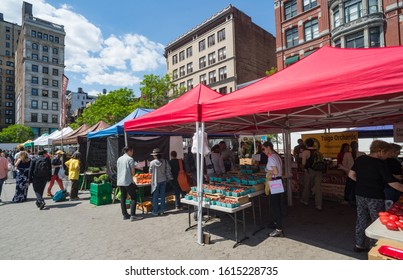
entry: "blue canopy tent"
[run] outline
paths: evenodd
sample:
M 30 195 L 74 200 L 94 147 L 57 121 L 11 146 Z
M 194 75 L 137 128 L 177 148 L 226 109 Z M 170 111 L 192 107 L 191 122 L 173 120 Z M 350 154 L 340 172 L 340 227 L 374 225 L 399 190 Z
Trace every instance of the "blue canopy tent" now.
M 358 138 L 372 138 L 389 137 L 393 137 L 393 125 L 385 125 L 381 126 L 376 126 L 358 127 L 350 130 L 354 131 L 358 131 Z

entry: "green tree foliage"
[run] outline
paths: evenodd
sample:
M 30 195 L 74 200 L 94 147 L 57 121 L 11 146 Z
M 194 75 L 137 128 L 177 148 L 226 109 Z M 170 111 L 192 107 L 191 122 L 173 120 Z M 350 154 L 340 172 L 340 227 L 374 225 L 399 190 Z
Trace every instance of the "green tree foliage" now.
M 82 115 L 76 120 L 76 123 L 70 126 L 74 129 L 80 126 L 85 123 L 90 126 L 95 124 L 99 121 L 102 120 L 109 124 L 113 124 L 121 120 L 134 110 L 139 107 L 139 103 L 135 97 L 132 89 L 124 88 L 109 92 L 108 94 L 99 94 L 98 97 L 94 103 L 83 111 Z
M 23 125 L 17 124 L 13 125 L 11 125 L 6 128 L 4 128 L 0 134 L 0 142 L 7 143 L 22 143 L 28 140 L 33 140 L 34 134 L 31 128 Z
M 183 94 L 183 89 L 174 88 L 170 75 L 167 74 L 161 77 L 157 75 L 151 74 L 149 75 L 144 75 L 144 77 L 140 84 L 141 85 L 140 89 L 141 93 L 141 102 L 143 102 L 146 107 L 151 108 L 158 108 L 166 104 L 169 100 L 178 97 L 182 92 Z M 169 95 L 170 92 L 174 94 Z
M 269 70 L 268 69 L 265 73 L 267 77 L 268 76 L 275 74 L 277 72 L 277 68 L 275 67 L 273 67 Z

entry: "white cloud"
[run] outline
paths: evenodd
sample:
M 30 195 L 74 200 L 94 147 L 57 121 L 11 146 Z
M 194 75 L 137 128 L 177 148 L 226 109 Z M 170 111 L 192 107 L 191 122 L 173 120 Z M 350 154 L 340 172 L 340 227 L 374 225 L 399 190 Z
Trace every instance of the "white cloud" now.
M 141 81 L 142 71 L 150 71 L 155 70 L 165 65 L 165 60 L 163 56 L 164 46 L 159 43 L 151 41 L 143 35 L 135 34 L 111 35 L 104 40 L 101 29 L 81 15 L 75 12 L 73 7 L 67 4 L 63 4 L 59 7 L 55 7 L 47 3 L 43 0 L 31 0 L 30 2 L 33 6 L 33 16 L 64 26 L 66 34 L 65 64 L 67 73 L 71 77 L 77 77 L 81 80 L 77 84 L 92 85 L 99 85 L 106 88 L 109 86 L 118 87 L 129 87 L 137 84 Z M 21 15 L 22 1 L 8 0 L 2 0 L 0 10 L 4 15 L 5 20 L 21 24 Z

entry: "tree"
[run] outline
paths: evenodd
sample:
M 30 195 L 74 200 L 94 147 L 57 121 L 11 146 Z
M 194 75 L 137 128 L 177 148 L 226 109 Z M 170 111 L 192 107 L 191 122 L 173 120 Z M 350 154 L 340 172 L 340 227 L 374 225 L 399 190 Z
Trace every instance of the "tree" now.
M 182 91 L 176 87 L 174 85 L 171 79 L 170 75 L 167 74 L 161 77 L 157 75 L 152 74 L 148 75 L 144 75 L 144 79 L 140 82 L 141 100 L 150 108 L 158 108 L 168 103 L 169 100 L 178 97 Z M 169 96 L 169 94 L 172 90 L 173 94 Z
M 91 104 L 88 108 L 85 108 L 81 116 L 77 118 L 76 123 L 71 125 L 73 129 L 78 127 L 85 123 L 90 126 L 95 124 L 99 121 L 102 120 L 109 124 L 113 124 L 121 120 L 134 110 L 139 107 L 139 103 L 137 99 L 134 95 L 132 89 L 123 88 L 113 91 L 112 91 L 105 95 L 100 93 L 97 98 L 95 102 Z
M 14 124 L 16 125 L 11 125 L 6 128 L 4 128 L 0 134 L 0 142 L 7 143 L 22 143 L 28 140 L 33 139 L 34 135 L 34 134 L 31 128 L 20 124 Z
M 275 74 L 277 72 L 277 68 L 275 67 L 273 67 L 269 70 L 268 69 L 265 73 L 267 77 L 268 76 Z

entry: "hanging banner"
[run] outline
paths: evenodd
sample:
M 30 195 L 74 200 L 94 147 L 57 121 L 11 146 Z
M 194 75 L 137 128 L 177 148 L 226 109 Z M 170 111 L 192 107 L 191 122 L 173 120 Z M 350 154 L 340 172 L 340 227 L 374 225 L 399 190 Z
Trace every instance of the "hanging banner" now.
M 338 154 L 343 143 L 346 143 L 350 144 L 353 140 L 358 142 L 358 131 L 348 131 L 346 132 L 329 133 L 315 134 L 303 134 L 301 135 L 304 142 L 309 138 L 313 138 L 315 143 L 315 147 L 320 150 L 321 153 L 327 158 L 337 158 L 337 154 Z
M 60 122 L 60 128 L 63 129 L 65 125 L 66 113 L 66 93 L 68 85 L 69 79 L 63 73 L 62 80 L 62 88 L 61 99 Z
M 403 142 L 403 123 L 396 123 L 398 124 L 394 124 L 393 127 L 394 142 Z

